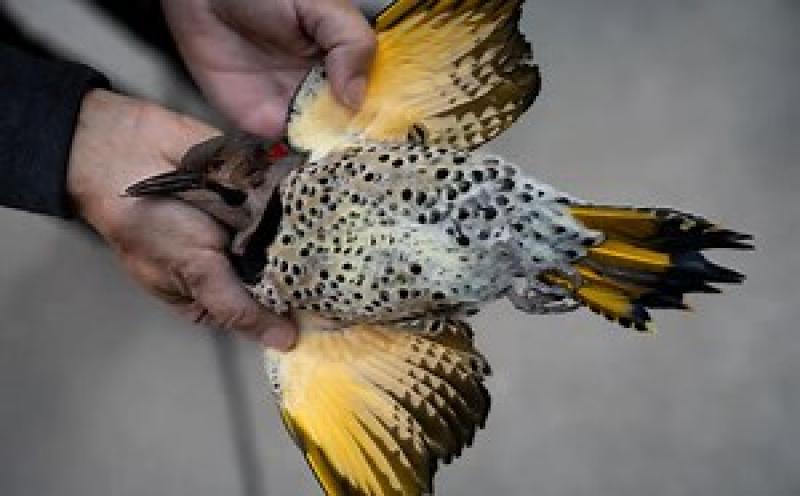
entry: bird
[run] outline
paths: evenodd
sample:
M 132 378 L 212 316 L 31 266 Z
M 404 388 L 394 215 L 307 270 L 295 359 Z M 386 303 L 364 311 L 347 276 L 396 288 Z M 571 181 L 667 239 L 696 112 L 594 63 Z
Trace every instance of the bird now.
M 688 310 L 687 293 L 719 293 L 718 284 L 742 284 L 745 275 L 710 261 L 702 252 L 712 248 L 752 250 L 751 236 L 722 227 L 698 215 L 671 208 L 600 204 L 582 200 L 535 179 L 523 168 L 478 149 L 506 129 L 529 108 L 539 93 L 541 77 L 530 46 L 518 27 L 523 0 L 397 0 L 373 20 L 378 42 L 362 106 L 355 111 L 337 102 L 322 66 L 313 68 L 300 85 L 289 107 L 285 136 L 273 140 L 234 131 L 191 147 L 176 170 L 144 179 L 130 186 L 125 193 L 138 198 L 173 197 L 206 211 L 232 232 L 231 258 L 254 298 L 270 309 L 296 319 L 301 334 L 291 351 L 265 350 L 267 375 L 282 418 L 326 495 L 433 495 L 433 478 L 440 464 L 455 460 L 485 426 L 491 403 L 485 380 L 492 370 L 477 346 L 468 318 L 490 302 L 507 298 L 516 309 L 531 314 L 559 314 L 585 307 L 622 326 L 644 333 L 653 331 L 650 309 Z

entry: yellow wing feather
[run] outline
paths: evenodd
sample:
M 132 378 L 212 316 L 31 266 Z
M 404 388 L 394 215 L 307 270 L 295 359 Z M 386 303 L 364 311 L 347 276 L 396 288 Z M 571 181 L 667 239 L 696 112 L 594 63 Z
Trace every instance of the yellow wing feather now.
M 323 156 L 328 152 L 355 140 L 398 141 L 415 140 L 467 149 L 475 148 L 497 136 L 528 108 L 538 94 L 540 83 L 538 69 L 531 63 L 532 51 L 517 27 L 522 0 L 451 1 L 400 1 L 391 4 L 376 20 L 378 47 L 370 72 L 364 103 L 357 113 L 337 103 L 320 67 L 314 69 L 302 84 L 291 105 L 287 135 L 294 146 L 311 152 L 314 159 Z
M 440 461 L 449 462 L 471 443 L 476 430 L 483 426 L 489 409 L 488 393 L 483 385 L 488 369 L 485 358 L 474 348 L 471 331 L 464 323 L 448 322 L 423 330 L 372 324 L 356 325 L 339 330 L 320 330 L 301 322 L 301 338 L 295 349 L 287 353 L 267 352 L 269 367 L 279 388 L 279 403 L 283 419 L 327 495 L 420 495 L 432 493 L 432 478 Z

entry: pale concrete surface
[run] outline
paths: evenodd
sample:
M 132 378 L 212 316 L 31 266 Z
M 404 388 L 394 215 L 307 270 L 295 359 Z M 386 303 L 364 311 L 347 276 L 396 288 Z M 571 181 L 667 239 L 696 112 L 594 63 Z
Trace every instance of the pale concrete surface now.
M 439 474 L 439 493 L 458 495 L 625 496 L 754 495 L 787 496 L 800 494 L 800 354 L 798 293 L 800 289 L 800 204 L 795 193 L 800 184 L 800 66 L 800 10 L 793 0 L 671 0 L 529 0 L 524 22 L 545 76 L 545 88 L 533 111 L 492 147 L 541 177 L 582 197 L 605 201 L 674 205 L 701 213 L 757 236 L 759 251 L 719 257 L 750 275 L 747 284 L 720 297 L 695 297 L 696 314 L 658 313 L 659 335 L 642 338 L 612 327 L 586 312 L 563 317 L 523 318 L 504 304 L 493 305 L 475 320 L 480 342 L 494 365 L 494 408 L 487 427 L 461 460 Z M 255 494 L 259 483 L 244 484 L 218 358 L 210 336 L 178 321 L 128 282 L 107 250 L 85 233 L 62 222 L 0 210 L 0 493 L 5 496 L 184 495 Z M 319 494 L 266 397 L 257 349 L 238 345 L 239 372 L 246 380 L 264 493 L 272 495 Z M 91 51 L 114 44 L 86 43 L 82 27 L 63 25 L 65 1 L 10 2 L 59 32 L 68 31 Z M 137 51 L 139 73 L 124 75 L 127 64 L 101 65 L 123 80 L 141 78 L 140 90 L 163 101 L 168 83 L 147 62 L 153 58 Z M 104 53 L 112 62 L 119 53 Z

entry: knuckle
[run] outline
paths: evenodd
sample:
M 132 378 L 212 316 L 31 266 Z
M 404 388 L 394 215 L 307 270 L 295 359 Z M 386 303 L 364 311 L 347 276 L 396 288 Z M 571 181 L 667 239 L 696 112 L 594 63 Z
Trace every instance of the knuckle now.
M 179 270 L 189 288 L 195 291 L 202 290 L 213 276 L 212 270 L 219 261 L 217 256 L 209 253 L 202 252 L 192 255 L 192 257 L 183 262 Z
M 350 50 L 368 55 L 374 54 L 377 48 L 377 41 L 373 31 L 368 26 L 363 29 L 352 29 L 349 33 L 345 44 L 348 46 Z
M 177 308 L 179 312 L 184 318 L 197 324 L 212 324 L 208 311 L 204 307 L 194 304 L 190 304 L 186 305 L 182 305 Z
M 218 316 L 222 327 L 226 329 L 244 332 L 250 334 L 255 332 L 260 320 L 258 314 L 247 308 L 241 307 L 228 310 Z
M 206 270 L 202 267 L 194 263 L 187 263 L 181 271 L 183 275 L 183 279 L 188 287 L 195 293 L 199 292 L 206 286 L 209 279 L 209 276 Z
M 377 39 L 375 34 L 372 30 L 368 28 L 362 37 L 361 42 L 365 50 L 366 50 L 372 53 L 376 52 L 377 46 Z

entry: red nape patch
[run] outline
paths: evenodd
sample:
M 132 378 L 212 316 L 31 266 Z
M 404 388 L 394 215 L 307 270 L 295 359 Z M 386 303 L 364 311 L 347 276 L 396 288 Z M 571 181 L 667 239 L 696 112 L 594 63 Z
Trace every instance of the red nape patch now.
M 288 155 L 290 150 L 287 144 L 281 142 L 277 142 L 269 147 L 267 151 L 267 159 L 271 161 L 275 161 L 283 158 Z

